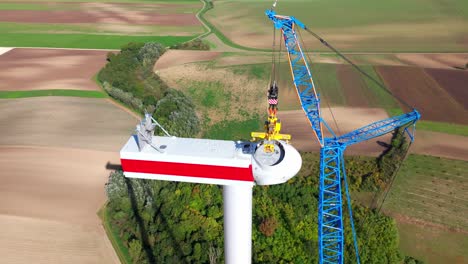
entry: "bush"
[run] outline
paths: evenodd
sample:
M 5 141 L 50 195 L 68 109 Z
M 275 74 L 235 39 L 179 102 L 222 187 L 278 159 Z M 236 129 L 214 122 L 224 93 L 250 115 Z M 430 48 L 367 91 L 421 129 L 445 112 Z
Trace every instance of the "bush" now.
M 149 42 L 144 45 L 139 51 L 138 56 L 139 61 L 142 63 L 143 67 L 152 67 L 157 60 L 165 51 L 165 47 L 158 43 L 154 42 Z
M 208 50 L 210 49 L 209 44 L 208 44 L 200 39 L 198 38 L 191 41 L 184 43 L 174 45 L 169 48 L 174 49 L 194 50 Z
M 140 111 L 144 110 L 142 101 L 139 99 L 134 97 L 131 93 L 127 92 L 125 92 L 117 88 L 112 87 L 109 83 L 105 82 L 104 82 L 103 86 L 105 91 L 113 98 L 116 99 L 138 111 Z
M 173 89 L 169 89 L 161 100 L 158 101 L 154 115 L 157 120 L 170 134 L 181 137 L 194 137 L 200 130 L 200 124 L 195 112 L 195 107 L 190 99 L 181 92 Z

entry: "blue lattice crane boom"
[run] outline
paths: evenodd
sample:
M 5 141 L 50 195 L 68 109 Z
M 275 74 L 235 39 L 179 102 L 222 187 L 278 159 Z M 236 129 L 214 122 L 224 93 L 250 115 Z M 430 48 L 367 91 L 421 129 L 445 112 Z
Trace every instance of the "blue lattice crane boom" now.
M 345 191 L 355 247 L 357 262 L 360 263 L 356 237 L 352 215 L 351 202 L 349 195 L 343 154 L 347 146 L 378 137 L 391 132 L 402 126 L 413 141 L 414 126 L 420 115 L 417 110 L 397 116 L 378 121 L 343 135 L 337 136 L 328 124 L 322 119 L 320 111 L 320 98 L 315 86 L 310 68 L 305 57 L 295 29 L 297 27 L 307 30 L 306 26 L 295 17 L 278 15 L 272 10 L 266 10 L 266 16 L 273 21 L 275 28 L 281 30 L 288 56 L 290 68 L 292 74 L 295 87 L 303 109 L 320 146 L 320 165 L 319 208 L 318 219 L 319 229 L 319 263 L 343 263 L 344 237 L 342 195 L 342 182 L 344 183 Z M 331 137 L 324 137 L 323 126 L 330 132 Z M 408 130 L 409 125 L 413 125 L 413 131 Z

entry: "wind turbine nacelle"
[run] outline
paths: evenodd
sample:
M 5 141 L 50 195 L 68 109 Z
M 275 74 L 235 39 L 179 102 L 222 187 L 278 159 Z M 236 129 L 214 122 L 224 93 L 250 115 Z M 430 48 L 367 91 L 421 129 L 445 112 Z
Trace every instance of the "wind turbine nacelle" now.
M 122 168 L 126 177 L 185 182 L 225 185 L 267 185 L 284 183 L 298 173 L 302 164 L 302 160 L 296 149 L 287 143 L 280 141 L 275 141 L 275 148 L 273 153 L 263 153 L 263 143 L 187 138 L 152 136 L 149 142 L 139 142 L 140 136 L 132 135 L 120 152 Z
M 274 150 L 270 152 L 265 152 L 263 145 L 268 143 L 267 141 L 263 141 L 258 144 L 256 149 L 252 156 L 253 172 L 256 184 L 261 185 L 271 185 L 284 183 L 296 175 L 299 171 L 302 165 L 302 159 L 298 151 L 291 145 L 283 141 L 273 141 Z M 272 142 L 268 142 L 270 145 Z

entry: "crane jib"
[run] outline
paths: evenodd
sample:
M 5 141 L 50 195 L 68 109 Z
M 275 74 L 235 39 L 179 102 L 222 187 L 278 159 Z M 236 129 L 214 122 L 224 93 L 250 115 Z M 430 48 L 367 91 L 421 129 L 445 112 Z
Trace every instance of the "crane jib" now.
M 274 22 L 276 28 L 281 29 L 288 54 L 289 64 L 295 87 L 303 109 L 310 123 L 314 133 L 320 145 L 324 146 L 324 140 L 322 126 L 322 121 L 320 111 L 320 101 L 313 81 L 311 72 L 300 45 L 299 44 L 296 33 L 294 29 L 295 25 L 304 28 L 306 27 L 299 21 L 293 17 L 276 15 L 276 13 L 272 10 L 267 10 L 266 13 L 269 18 Z
M 293 17 L 277 15 L 273 10 L 266 10 L 266 16 L 273 21 L 275 28 L 281 30 L 288 53 L 289 64 L 295 87 L 303 109 L 320 144 L 320 168 L 319 191 L 318 220 L 318 230 L 319 264 L 328 263 L 344 264 L 344 233 L 343 220 L 342 183 L 344 186 L 348 207 L 350 222 L 354 243 L 355 254 L 357 263 L 360 264 L 359 252 L 356 233 L 353 219 L 345 167 L 344 152 L 347 146 L 378 137 L 391 132 L 398 128 L 404 128 L 413 142 L 414 137 L 408 129 L 409 125 L 413 125 L 413 133 L 415 122 L 421 118 L 417 110 L 397 116 L 375 122 L 338 137 L 321 117 L 320 112 L 320 101 L 314 85 L 311 73 L 296 35 L 295 25 L 305 29 L 310 33 L 306 26 Z M 324 138 L 322 131 L 322 123 L 331 132 L 332 137 Z M 325 46 L 332 48 L 327 42 L 315 34 Z M 353 63 L 336 50 L 331 48 L 348 62 Z M 357 65 L 352 64 L 361 72 Z

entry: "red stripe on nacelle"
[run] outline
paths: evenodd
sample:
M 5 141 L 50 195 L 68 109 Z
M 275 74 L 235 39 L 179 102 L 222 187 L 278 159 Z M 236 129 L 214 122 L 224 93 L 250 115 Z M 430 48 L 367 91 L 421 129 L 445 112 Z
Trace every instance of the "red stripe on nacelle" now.
M 164 162 L 157 161 L 137 160 L 121 159 L 121 164 L 124 171 L 129 172 L 144 173 L 180 176 L 230 180 L 245 181 L 254 182 L 251 165 L 247 168 L 232 167 L 211 165 L 191 164 L 184 163 Z

